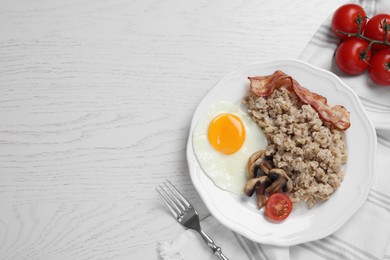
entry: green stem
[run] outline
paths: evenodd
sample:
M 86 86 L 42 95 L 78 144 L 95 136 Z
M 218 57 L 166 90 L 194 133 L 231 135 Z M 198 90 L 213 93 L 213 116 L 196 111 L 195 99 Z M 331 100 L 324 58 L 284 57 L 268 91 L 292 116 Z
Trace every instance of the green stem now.
M 390 42 L 388 42 L 387 37 L 385 41 L 381 41 L 372 39 L 363 35 L 360 33 L 349 33 L 338 30 L 337 31 L 337 32 L 348 36 L 349 37 L 355 37 L 363 39 L 371 43 L 371 42 L 377 44 L 384 44 L 382 45 L 390 46 Z M 389 32 L 390 31 L 386 30 L 386 36 L 388 37 Z
M 336 31 L 341 34 L 346 35 L 349 37 L 355 37 L 363 39 L 369 42 L 369 45 L 367 49 L 364 53 L 366 53 L 370 50 L 372 45 L 375 44 L 381 44 L 390 47 L 390 42 L 388 41 L 388 37 L 390 28 L 390 24 L 387 23 L 385 18 L 384 23 L 381 27 L 385 29 L 385 40 L 383 41 L 375 40 L 365 36 L 361 33 L 362 24 L 362 20 L 363 20 L 359 15 L 356 19 L 356 22 L 358 26 L 358 29 L 356 33 L 349 33 L 338 30 Z
M 384 20 L 385 38 L 385 43 L 390 44 L 388 40 L 388 37 L 390 28 L 390 24 L 387 23 L 386 18 Z

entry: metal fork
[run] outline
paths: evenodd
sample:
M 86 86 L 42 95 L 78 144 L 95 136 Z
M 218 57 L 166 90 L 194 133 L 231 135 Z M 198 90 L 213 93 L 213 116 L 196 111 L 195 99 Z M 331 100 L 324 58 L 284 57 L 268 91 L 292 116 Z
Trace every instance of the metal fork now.
M 156 188 L 156 190 L 160 195 L 163 200 L 179 223 L 187 228 L 192 229 L 198 232 L 201 236 L 205 242 L 212 250 L 213 254 L 217 255 L 220 259 L 225 260 L 229 260 L 223 254 L 220 247 L 216 246 L 214 242 L 201 228 L 198 215 L 195 209 L 190 203 L 174 186 L 168 179 L 167 182 L 164 182 L 164 187 L 159 184 L 160 190 Z

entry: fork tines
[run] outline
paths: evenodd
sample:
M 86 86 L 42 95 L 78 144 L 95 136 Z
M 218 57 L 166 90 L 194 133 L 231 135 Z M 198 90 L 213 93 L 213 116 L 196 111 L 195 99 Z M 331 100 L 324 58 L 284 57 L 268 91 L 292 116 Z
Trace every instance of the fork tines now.
M 176 218 L 178 219 L 183 215 L 186 210 L 191 207 L 191 205 L 185 198 L 175 187 L 169 180 L 166 180 L 166 182 L 163 182 L 164 186 L 159 185 L 160 190 L 156 188 L 156 190 L 160 195 L 163 200 L 168 207 Z

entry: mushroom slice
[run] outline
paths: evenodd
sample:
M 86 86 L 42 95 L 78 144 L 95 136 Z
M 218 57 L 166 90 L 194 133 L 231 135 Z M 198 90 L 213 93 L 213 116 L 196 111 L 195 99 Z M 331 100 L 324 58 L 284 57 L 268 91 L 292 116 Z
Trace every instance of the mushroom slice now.
M 264 182 L 268 180 L 270 183 L 270 179 L 266 176 L 260 176 L 262 177 L 253 178 L 248 180 L 245 185 L 244 189 L 244 193 L 249 197 L 252 196 L 255 191 L 255 187 L 257 183 L 259 183 Z
M 255 171 L 256 165 L 256 161 L 262 157 L 265 151 L 266 150 L 261 150 L 256 152 L 251 155 L 248 161 L 248 165 L 247 170 L 249 179 L 257 177 L 257 175 Z
M 254 192 L 256 192 L 257 198 L 257 203 L 259 210 L 265 204 L 266 200 L 265 191 L 267 187 L 271 184 L 271 181 L 269 177 L 265 176 L 260 176 L 262 177 L 253 178 L 248 180 L 244 188 L 244 193 L 248 196 L 252 196 Z
M 255 185 L 255 189 L 257 197 L 257 203 L 258 209 L 261 209 L 265 204 L 267 200 L 267 198 L 265 195 L 265 191 L 267 187 L 271 184 L 271 180 L 266 176 L 261 176 L 268 178 L 263 183 L 259 182 Z
M 261 150 L 252 154 L 248 161 L 248 168 L 247 168 L 249 180 L 251 178 L 255 178 L 259 176 L 261 176 L 268 175 L 269 171 L 273 168 L 270 161 L 266 159 L 265 154 L 265 150 Z
M 293 188 L 292 180 L 291 179 L 286 173 L 283 169 L 274 168 L 269 171 L 269 176 L 272 181 L 272 184 L 266 189 L 266 193 L 273 194 L 281 191 L 286 192 L 291 192 Z
M 263 156 L 259 162 L 258 163 L 259 166 L 262 171 L 267 175 L 269 174 L 269 172 L 273 167 L 273 166 L 269 160 L 268 161 L 267 157 Z

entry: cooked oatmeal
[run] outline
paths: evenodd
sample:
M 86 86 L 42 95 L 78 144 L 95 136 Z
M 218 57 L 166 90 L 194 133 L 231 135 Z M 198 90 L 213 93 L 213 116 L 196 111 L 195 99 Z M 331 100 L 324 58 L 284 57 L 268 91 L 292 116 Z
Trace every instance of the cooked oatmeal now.
M 261 127 L 268 140 L 268 146 L 266 150 L 266 156 L 272 156 L 274 167 L 284 169 L 293 182 L 293 190 L 290 195 L 292 202 L 305 201 L 310 209 L 319 201 L 327 200 L 332 193 L 340 186 L 344 176 L 342 169 L 342 165 L 347 162 L 347 154 L 343 131 L 337 130 L 332 124 L 322 121 L 317 112 L 309 105 L 302 103 L 298 97 L 292 92 L 283 87 L 274 90 L 270 96 L 264 98 L 250 93 L 242 102 L 248 107 L 248 112 L 256 123 Z

